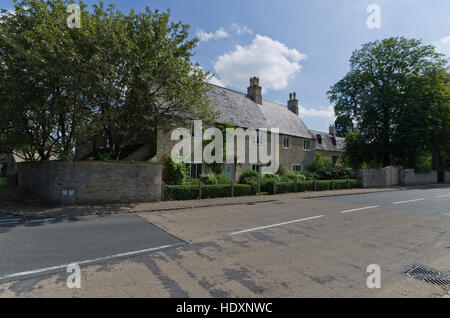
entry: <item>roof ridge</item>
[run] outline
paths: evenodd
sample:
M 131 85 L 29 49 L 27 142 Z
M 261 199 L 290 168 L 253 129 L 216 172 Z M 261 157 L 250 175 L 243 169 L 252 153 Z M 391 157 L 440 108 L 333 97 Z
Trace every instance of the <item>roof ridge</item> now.
M 247 96 L 247 94 L 243 92 L 233 89 L 217 85 L 218 84 L 208 83 L 207 81 L 207 84 L 223 89 L 236 93 L 246 96 Z M 279 103 L 275 101 L 273 101 L 266 99 L 263 98 L 263 101 L 269 102 L 283 107 L 286 108 L 287 108 L 287 105 L 284 105 Z M 251 101 L 256 104 L 254 101 L 250 100 Z

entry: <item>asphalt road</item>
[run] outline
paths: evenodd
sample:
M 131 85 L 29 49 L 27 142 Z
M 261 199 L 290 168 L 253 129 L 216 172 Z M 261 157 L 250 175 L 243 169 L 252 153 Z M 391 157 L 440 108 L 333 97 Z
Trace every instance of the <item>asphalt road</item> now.
M 109 297 L 441 297 L 446 293 L 443 288 L 408 277 L 403 273 L 410 265 L 419 264 L 450 276 L 450 188 L 423 188 L 423 189 L 301 200 L 288 200 L 255 204 L 150 213 L 85 218 L 75 222 L 65 221 L 44 223 L 37 226 L 19 224 L 9 227 L 0 225 L 1 273 L 10 275 L 73 262 L 82 264 L 82 288 L 78 290 L 68 289 L 64 282 L 67 274 L 44 271 L 34 274 L 12 277 L 0 283 L 0 297 L 90 297 L 94 296 Z M 369 289 L 366 283 L 367 267 L 372 264 L 378 264 L 382 271 L 382 289 Z M 156 251 L 144 249 L 181 244 Z M 117 257 L 118 253 L 132 253 Z
M 39 275 L 39 270 L 67 264 L 74 262 L 87 261 L 113 256 L 120 257 L 122 253 L 132 253 L 164 246 L 183 243 L 180 240 L 156 227 L 133 214 L 123 214 L 104 217 L 92 216 L 69 219 L 40 219 L 24 222 L 16 218 L 0 219 L 0 278 L 7 279 L 8 275 L 34 271 Z

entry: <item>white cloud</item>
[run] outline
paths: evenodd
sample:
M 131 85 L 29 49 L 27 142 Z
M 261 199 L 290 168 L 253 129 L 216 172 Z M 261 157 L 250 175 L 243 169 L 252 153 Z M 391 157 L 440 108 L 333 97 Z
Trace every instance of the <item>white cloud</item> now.
M 336 117 L 335 116 L 334 108 L 331 106 L 325 109 L 314 109 L 312 108 L 308 109 L 302 106 L 300 106 L 300 116 L 303 117 L 316 117 L 325 119 L 332 120 L 334 121 Z
M 438 52 L 442 53 L 447 55 L 448 58 L 450 58 L 450 35 L 441 39 L 434 43 L 434 44 L 436 47 Z
M 252 35 L 253 33 L 253 32 L 249 27 L 245 26 L 240 26 L 239 24 L 235 23 L 233 23 L 230 28 L 230 30 L 231 30 L 237 34 L 237 35 L 248 34 Z
M 290 49 L 284 44 L 278 41 L 273 40 L 267 36 L 257 35 L 249 46 L 236 46 L 235 50 L 219 57 L 214 64 L 214 70 L 224 84 L 237 88 L 247 87 L 249 78 L 253 76 L 258 76 L 261 81 L 261 85 L 266 89 L 280 90 L 286 88 L 290 79 L 301 69 L 300 61 L 308 57 L 295 49 Z
M 209 33 L 201 29 L 198 30 L 196 34 L 196 35 L 200 40 L 205 42 L 210 40 L 212 39 L 216 40 L 229 37 L 229 33 L 222 27 L 214 32 Z

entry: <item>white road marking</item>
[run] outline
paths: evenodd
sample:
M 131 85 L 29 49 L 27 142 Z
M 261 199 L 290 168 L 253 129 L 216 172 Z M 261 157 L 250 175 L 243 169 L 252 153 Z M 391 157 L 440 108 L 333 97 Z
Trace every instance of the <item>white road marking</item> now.
M 421 199 L 407 200 L 409 201 L 394 202 L 393 204 L 395 205 L 407 203 L 421 201 L 425 200 L 425 198 L 419 198 Z
M 361 208 L 353 209 L 339 212 L 341 213 L 345 213 L 343 214 L 348 213 L 358 211 L 364 210 L 377 208 L 381 206 L 376 205 L 378 206 L 370 206 Z
M 287 222 L 280 223 L 271 225 L 254 228 L 237 232 L 232 233 L 229 235 L 235 235 L 244 233 L 249 232 L 265 229 L 281 226 L 290 224 L 295 223 L 301 222 L 314 219 L 322 218 L 324 216 L 322 215 L 318 216 L 295 220 Z
M 444 195 L 436 196 L 436 198 L 441 198 L 450 197 L 450 194 L 446 194 L 448 195 Z
M 60 265 L 49 267 L 33 270 L 22 272 L 1 276 L 0 275 L 0 280 L 2 280 L 24 276 L 42 273 L 67 268 L 71 264 L 85 265 L 102 261 L 129 256 L 133 256 L 136 255 L 160 250 L 185 244 L 186 243 L 178 243 L 176 244 L 168 245 L 152 248 L 136 251 L 124 253 L 93 259 L 76 262 L 72 262 L 69 264 Z
M 49 219 L 39 219 L 29 221 L 32 223 L 42 222 L 51 221 L 55 220 L 55 218 L 51 218 Z

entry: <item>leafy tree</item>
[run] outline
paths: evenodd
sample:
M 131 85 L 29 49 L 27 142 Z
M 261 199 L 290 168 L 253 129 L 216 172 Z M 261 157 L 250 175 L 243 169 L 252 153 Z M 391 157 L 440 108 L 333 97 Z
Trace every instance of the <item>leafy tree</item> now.
M 83 20 L 87 28 L 91 28 L 89 42 L 94 53 L 91 59 L 90 72 L 91 81 L 87 90 L 87 94 L 95 107 L 95 112 L 99 115 L 96 119 L 111 148 L 114 157 L 119 158 L 122 151 L 126 146 L 134 143 L 138 138 L 152 130 L 164 133 L 173 128 L 187 125 L 191 123 L 190 119 L 201 119 L 208 123 L 212 123 L 214 115 L 208 105 L 206 75 L 198 66 L 193 64 L 190 59 L 197 44 L 198 39 L 188 40 L 188 25 L 170 22 L 170 11 L 163 13 L 157 10 L 152 11 L 147 6 L 144 12 L 137 13 L 132 10 L 127 16 L 115 9 L 114 5 L 110 5 L 106 10 L 101 2 L 98 6 L 94 6 L 94 13 Z
M 342 161 L 347 165 L 353 168 L 361 168 L 362 163 L 371 161 L 373 158 L 373 154 L 367 151 L 367 147 L 368 149 L 373 151 L 373 149 L 365 146 L 364 142 L 357 132 L 352 131 L 346 136 L 345 141 L 344 152 L 342 157 Z
M 19 156 L 29 161 L 46 160 L 57 154 L 63 160 L 71 157 L 77 135 L 82 126 L 88 111 L 86 102 L 82 96 L 81 85 L 86 69 L 78 44 L 81 34 L 78 30 L 65 27 L 67 1 L 46 1 L 30 0 L 22 1 L 14 0 L 14 14 L 3 10 L 0 19 L 0 129 L 1 151 L 7 153 L 15 152 Z
M 345 138 L 349 132 L 353 130 L 354 129 L 354 125 L 349 115 L 340 115 L 342 116 L 338 116 L 335 122 L 336 133 L 338 137 L 340 137 Z
M 348 115 L 356 124 L 358 146 L 362 148 L 358 153 L 370 155 L 372 159 L 386 166 L 394 163 L 412 167 L 421 155 L 432 147 L 433 131 L 436 127 L 434 116 L 436 106 L 443 104 L 443 99 L 439 98 L 441 89 L 439 75 L 448 73 L 447 62 L 440 54 L 436 53 L 433 46 L 423 45 L 421 41 L 402 38 L 389 38 L 384 40 L 367 43 L 359 50 L 354 51 L 350 60 L 350 70 L 346 76 L 332 87 L 328 93 L 330 101 L 336 104 L 335 111 L 338 116 Z
M 0 125 L 0 139 L 5 150 L 22 152 L 26 160 L 46 160 L 56 154 L 62 159 L 72 159 L 75 145 L 101 133 L 110 147 L 112 155 L 111 159 L 118 160 L 124 149 L 134 143 L 138 138 L 158 131 L 165 133 L 171 128 L 185 125 L 192 119 L 201 119 L 207 122 L 212 121 L 214 115 L 208 106 L 206 75 L 191 59 L 198 40 L 188 40 L 189 25 L 170 22 L 170 11 L 163 13 L 147 8 L 138 14 L 132 10 L 126 16 L 112 5 L 105 8 L 102 2 L 94 6 L 91 13 L 82 2 L 82 24 L 80 29 L 71 29 L 66 25 L 67 17 L 66 8 L 72 2 L 65 0 L 15 0 L 14 14 L 6 14 L 0 18 L 0 110 L 2 114 Z

